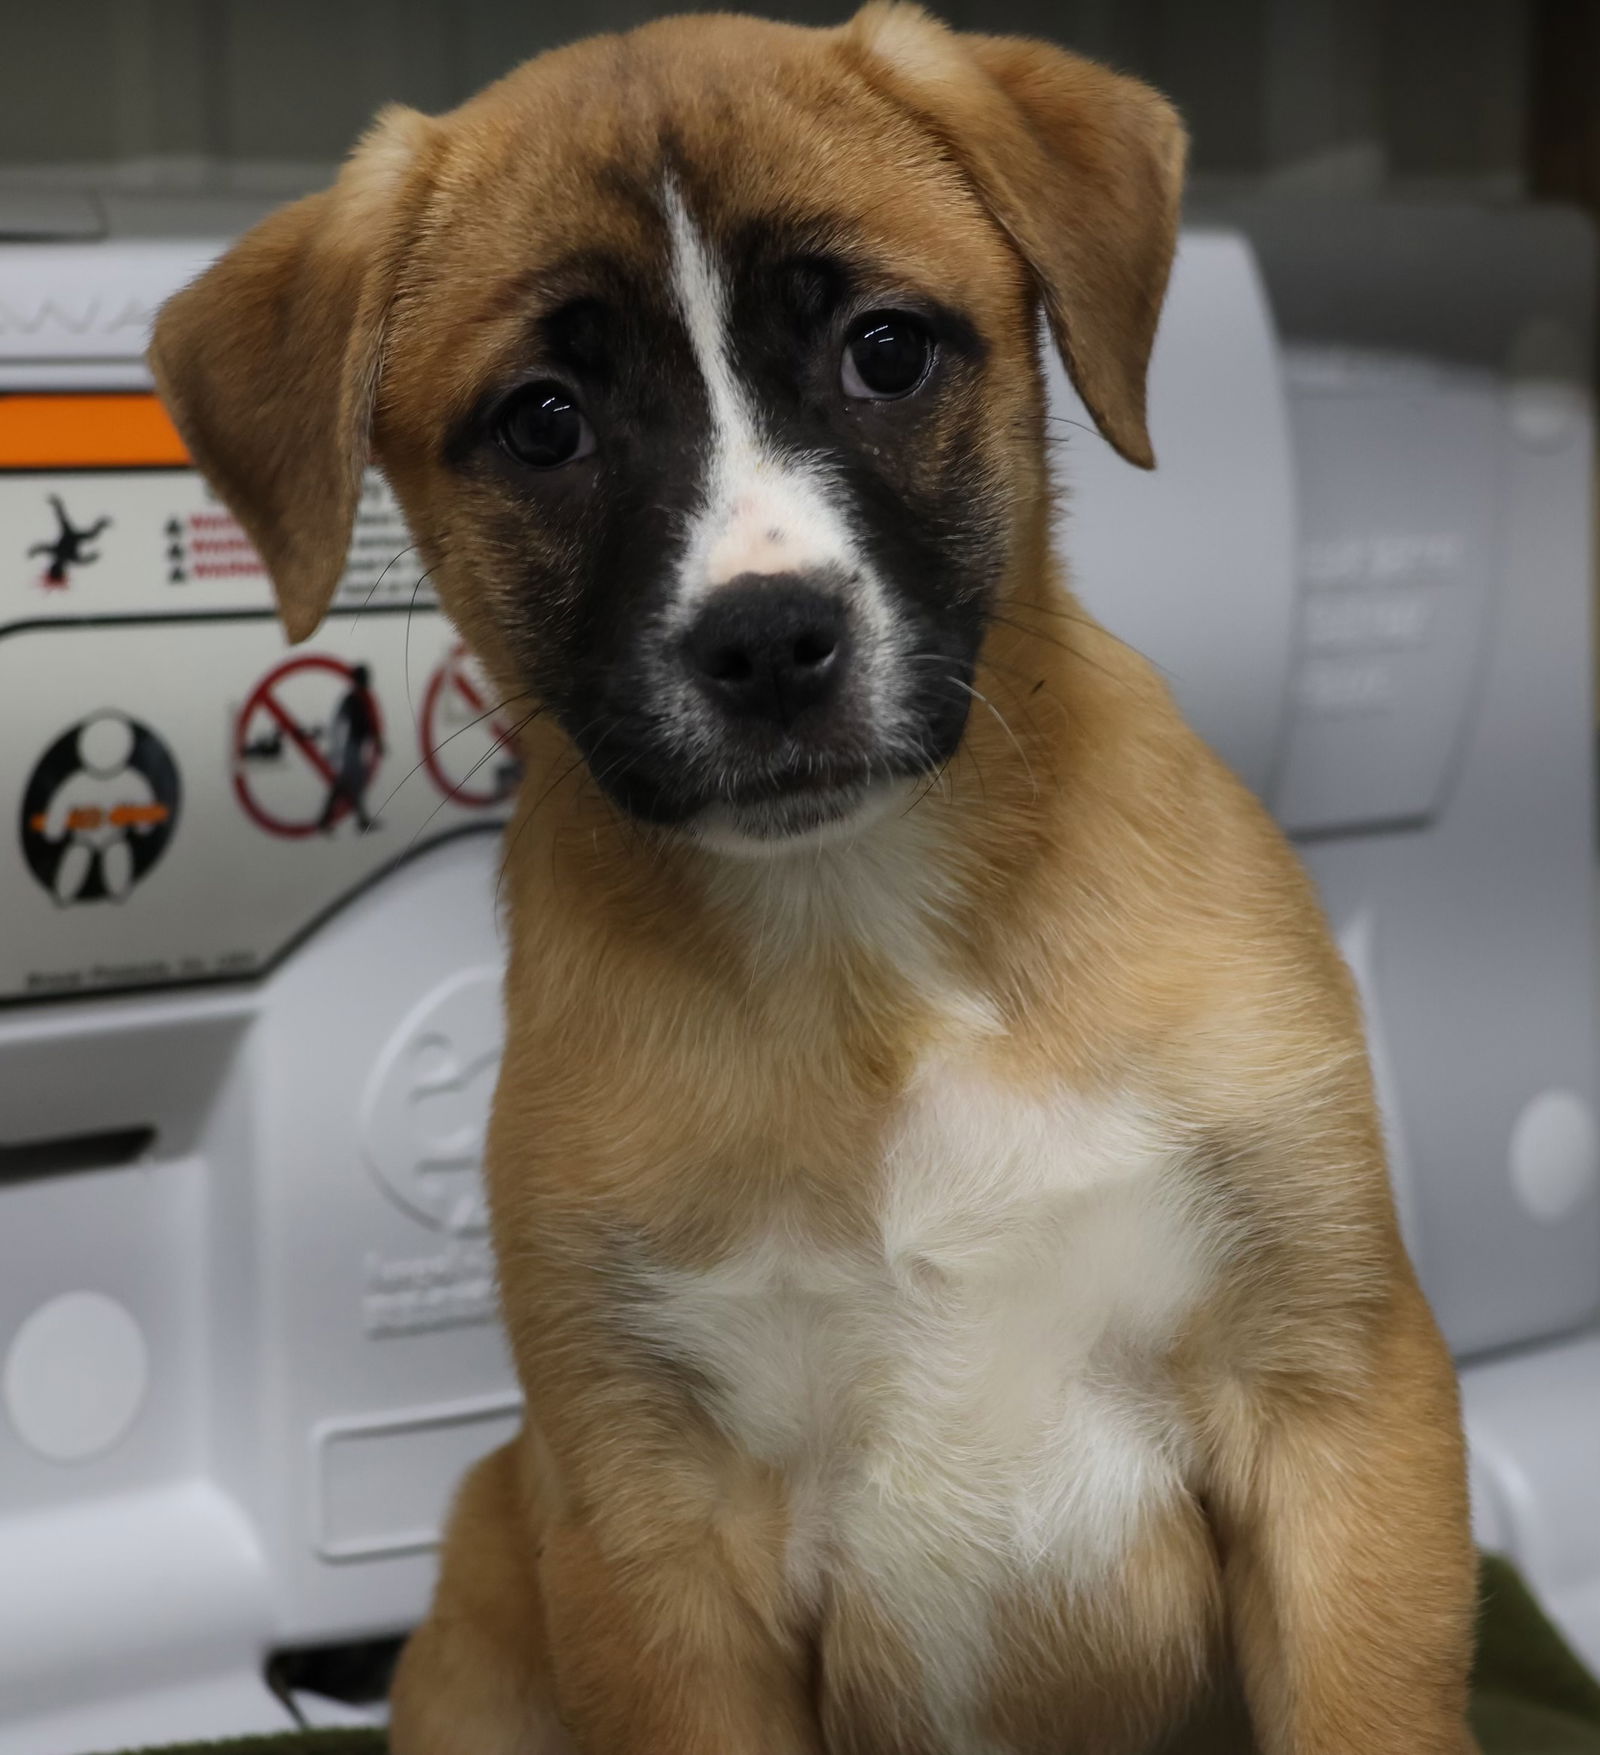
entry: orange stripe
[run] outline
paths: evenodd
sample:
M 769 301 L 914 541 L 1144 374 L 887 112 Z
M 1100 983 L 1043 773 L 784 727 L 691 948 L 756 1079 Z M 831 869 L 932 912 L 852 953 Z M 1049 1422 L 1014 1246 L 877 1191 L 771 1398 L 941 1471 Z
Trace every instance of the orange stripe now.
M 118 827 L 158 824 L 167 820 L 169 813 L 168 807 L 159 803 L 143 805 L 116 805 L 109 812 L 94 806 L 80 807 L 69 812 L 65 821 L 65 828 L 70 831 L 89 831 L 99 828 L 104 821 Z M 36 813 L 30 820 L 30 826 L 38 833 L 45 833 L 49 819 L 47 813 Z
M 106 394 L 0 395 L 0 468 L 45 468 L 183 466 L 190 461 L 182 441 L 156 396 L 146 393 Z

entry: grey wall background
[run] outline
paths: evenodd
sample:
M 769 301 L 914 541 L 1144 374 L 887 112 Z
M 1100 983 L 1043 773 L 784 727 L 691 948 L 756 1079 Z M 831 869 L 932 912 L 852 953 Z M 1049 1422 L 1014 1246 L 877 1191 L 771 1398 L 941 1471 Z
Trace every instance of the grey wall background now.
M 395 97 L 429 110 L 445 109 L 525 56 L 561 41 L 684 7 L 628 0 L 0 0 L 0 183 L 278 191 L 320 182 L 379 104 Z M 1048 35 L 1156 81 L 1183 105 L 1195 136 L 1195 168 L 1202 176 L 1333 192 L 1444 185 L 1502 195 L 1521 190 L 1534 5 L 1515 0 L 936 0 L 935 9 L 957 26 Z M 750 9 L 811 23 L 834 23 L 852 10 L 847 0 L 751 0 Z

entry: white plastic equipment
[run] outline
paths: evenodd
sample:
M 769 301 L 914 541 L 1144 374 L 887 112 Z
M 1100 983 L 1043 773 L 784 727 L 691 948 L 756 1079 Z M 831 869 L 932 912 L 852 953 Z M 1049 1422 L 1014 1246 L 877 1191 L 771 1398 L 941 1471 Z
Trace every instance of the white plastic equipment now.
M 515 775 L 483 684 L 435 608 L 387 489 L 369 481 L 336 611 L 306 648 L 285 647 L 259 560 L 189 468 L 51 466 L 50 457 L 139 454 L 140 399 L 99 407 L 62 396 L 146 388 L 139 360 L 153 307 L 220 246 L 211 238 L 0 245 L 0 393 L 0 590 L 0 1728 L 5 1755 L 92 1750 L 291 1723 L 262 1676 L 266 1655 L 398 1631 L 426 1601 L 441 1510 L 464 1465 L 514 1428 L 516 1399 L 496 1328 L 479 1174 L 483 1119 L 500 1047 L 497 829 Z M 57 565 L 58 503 L 83 540 Z
M 197 477 L 185 469 L 0 467 L 0 1755 L 58 1755 L 290 1723 L 261 1674 L 267 1655 L 401 1632 L 424 1606 L 442 1505 L 466 1461 L 513 1429 L 516 1401 L 493 1317 L 476 1163 L 499 1043 L 494 828 L 512 778 L 479 682 L 432 605 L 382 484 L 372 483 L 341 603 L 322 635 L 290 654 L 270 619 L 265 579 Z M 1600 1662 L 1600 1341 L 1568 1338 L 1600 1309 L 1588 635 L 1591 245 L 1576 221 L 1548 213 L 1241 208 L 1186 232 L 1151 382 L 1156 476 L 1116 461 L 1056 373 L 1069 558 L 1089 606 L 1165 668 L 1190 714 L 1298 836 L 1366 995 L 1407 1234 L 1464 1369 L 1482 1532 L 1522 1562 L 1570 1633 Z M 149 312 L 248 216 L 149 204 L 67 210 L 48 228 L 32 203 L 28 239 L 0 244 L 0 393 L 138 391 Z M 363 835 L 342 772 L 380 826 Z M 328 1719 L 344 1709 L 302 1694 L 300 1710 Z

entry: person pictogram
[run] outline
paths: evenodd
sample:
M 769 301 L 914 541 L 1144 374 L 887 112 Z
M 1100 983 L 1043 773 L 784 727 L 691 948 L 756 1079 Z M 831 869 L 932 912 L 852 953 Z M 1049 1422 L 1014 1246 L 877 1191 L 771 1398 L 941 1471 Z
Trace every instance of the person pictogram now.
M 175 825 L 178 796 L 178 774 L 169 752 L 148 729 L 119 712 L 107 711 L 93 715 L 58 738 L 37 763 L 23 798 L 23 853 L 36 878 L 63 905 L 100 900 L 123 901 L 162 853 Z
M 81 528 L 74 525 L 60 497 L 54 493 L 47 496 L 57 518 L 58 534 L 54 540 L 35 544 L 27 550 L 28 557 L 47 556 L 49 561 L 42 579 L 51 588 L 62 588 L 69 582 L 69 568 L 90 564 L 99 558 L 98 551 L 89 552 L 86 545 L 99 537 L 112 522 L 109 516 L 102 517 L 90 525 Z
M 366 790 L 383 754 L 383 744 L 370 689 L 370 671 L 364 663 L 352 667 L 349 686 L 339 701 L 327 735 L 329 764 L 334 774 L 318 827 L 329 834 L 344 813 L 354 814 L 360 831 L 365 832 L 372 826 L 365 804 Z

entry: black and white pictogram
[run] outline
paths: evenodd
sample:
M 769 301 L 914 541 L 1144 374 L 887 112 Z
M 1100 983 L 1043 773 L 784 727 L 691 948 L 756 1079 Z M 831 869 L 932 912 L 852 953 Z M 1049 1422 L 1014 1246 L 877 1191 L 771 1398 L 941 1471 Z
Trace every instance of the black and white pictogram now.
M 23 794 L 20 829 L 22 850 L 30 871 L 60 905 L 124 900 L 160 859 L 175 831 L 180 801 L 179 769 L 165 743 L 148 727 L 120 712 L 107 709 L 71 726 L 44 751 L 31 773 Z
M 98 550 L 90 551 L 87 545 L 95 541 L 112 522 L 109 516 L 103 516 L 87 526 L 75 526 L 60 496 L 52 493 L 47 497 L 57 522 L 57 533 L 54 539 L 33 544 L 27 551 L 28 557 L 45 557 L 47 564 L 39 582 L 50 589 L 63 589 L 70 583 L 70 568 L 91 564 L 100 558 Z
M 261 678 L 236 718 L 233 742 L 233 777 L 236 796 L 247 815 L 268 833 L 290 839 L 332 833 L 349 818 L 363 831 L 373 826 L 367 799 L 384 754 L 383 722 L 368 667 L 312 653 L 286 661 Z

